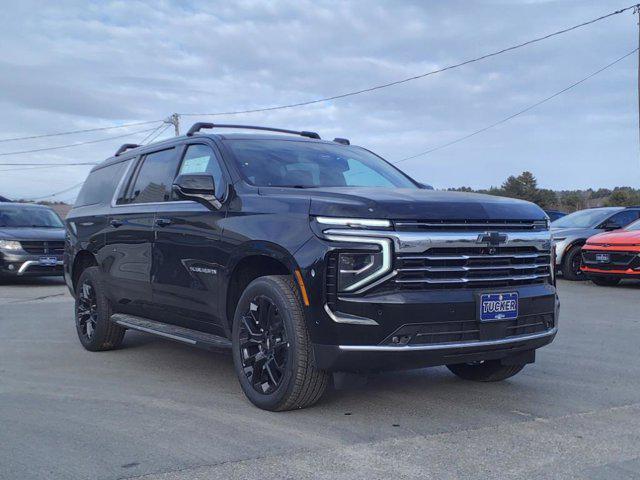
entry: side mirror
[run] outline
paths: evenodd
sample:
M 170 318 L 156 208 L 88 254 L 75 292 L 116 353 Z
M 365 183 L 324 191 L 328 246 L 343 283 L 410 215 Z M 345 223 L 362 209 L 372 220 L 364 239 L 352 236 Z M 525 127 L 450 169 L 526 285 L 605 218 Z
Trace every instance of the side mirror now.
M 208 207 L 213 207 L 219 210 L 222 205 L 215 196 L 215 183 L 213 177 L 207 174 L 182 174 L 175 179 L 172 186 L 172 190 L 178 198 L 196 201 Z
M 617 230 L 622 228 L 623 227 L 616 222 L 617 221 L 608 220 L 602 224 L 601 228 L 607 231 Z

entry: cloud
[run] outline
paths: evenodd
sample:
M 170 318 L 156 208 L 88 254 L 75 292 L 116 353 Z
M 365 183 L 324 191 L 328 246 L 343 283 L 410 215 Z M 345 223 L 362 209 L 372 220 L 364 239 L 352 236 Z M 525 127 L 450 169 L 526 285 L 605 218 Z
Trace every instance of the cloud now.
M 147 2 L 137 1 L 85 2 L 67 0 L 60 2 L 15 2 L 5 5 L 0 30 L 3 48 L 0 52 L 0 138 L 163 118 L 174 112 L 210 112 L 246 109 L 308 100 L 404 78 L 476 56 L 607 13 L 619 7 L 615 2 L 507 2 L 331 1 Z M 393 161 L 442 144 L 509 115 L 567 86 L 635 47 L 635 17 L 624 14 L 583 29 L 502 56 L 384 90 L 310 107 L 217 119 L 319 131 L 324 137 L 345 136 Z M 630 58 L 572 91 L 515 120 L 449 148 L 400 164 L 410 175 L 439 187 L 470 185 L 478 187 L 498 184 L 508 175 L 531 169 L 543 185 L 554 189 L 639 183 L 637 142 L 635 64 Z M 83 179 L 87 168 L 68 168 L 0 173 L 0 195 L 37 196 L 65 188 Z M 111 155 L 119 145 L 118 140 L 40 154 L 0 158 L 0 162 L 98 161 Z M 0 144 L 0 152 L 43 147 L 112 136 L 141 128 Z M 182 118 L 185 129 L 191 121 L 208 119 Z M 607 169 L 599 168 L 606 158 Z

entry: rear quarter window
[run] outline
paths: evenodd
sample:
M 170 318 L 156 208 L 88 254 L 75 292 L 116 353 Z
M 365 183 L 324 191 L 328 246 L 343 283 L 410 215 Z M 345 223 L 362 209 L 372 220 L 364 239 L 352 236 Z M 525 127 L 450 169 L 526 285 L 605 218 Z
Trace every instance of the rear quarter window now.
M 116 189 L 127 167 L 132 160 L 128 160 L 94 170 L 90 173 L 79 193 L 75 203 L 75 207 L 89 205 L 110 203 Z

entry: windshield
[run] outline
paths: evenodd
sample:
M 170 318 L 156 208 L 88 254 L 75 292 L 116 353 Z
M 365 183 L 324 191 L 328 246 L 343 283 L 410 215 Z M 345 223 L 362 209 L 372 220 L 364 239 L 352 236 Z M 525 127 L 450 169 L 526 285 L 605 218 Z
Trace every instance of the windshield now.
M 307 188 L 320 187 L 373 187 L 418 188 L 409 178 L 377 156 L 359 147 L 300 141 L 282 140 L 230 140 L 226 142 L 234 154 L 236 163 L 241 174 L 248 183 L 257 186 L 273 186 Z
M 52 210 L 45 208 L 28 208 L 0 208 L 0 227 L 32 227 L 55 228 L 63 228 L 64 226 L 59 216 Z
M 556 228 L 593 228 L 603 221 L 616 210 L 581 210 L 565 216 L 551 223 L 551 227 Z

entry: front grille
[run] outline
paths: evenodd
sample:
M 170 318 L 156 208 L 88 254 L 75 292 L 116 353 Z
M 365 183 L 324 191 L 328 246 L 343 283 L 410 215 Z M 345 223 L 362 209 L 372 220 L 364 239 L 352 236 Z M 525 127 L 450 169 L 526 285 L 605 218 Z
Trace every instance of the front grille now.
M 583 262 L 586 266 L 602 270 L 625 270 L 629 268 L 640 267 L 640 258 L 638 252 L 621 252 L 607 251 L 583 250 L 582 253 Z M 597 260 L 597 254 L 604 254 L 608 254 L 610 258 L 609 262 L 601 262 Z
M 42 254 L 59 255 L 63 254 L 64 250 L 64 241 L 20 241 L 21 246 L 27 253 L 34 254 Z
M 480 322 L 476 320 L 444 321 L 405 325 L 401 327 L 383 341 L 382 345 L 418 345 L 475 342 L 484 340 L 508 338 L 537 333 L 551 329 L 554 325 L 553 313 L 524 315 L 515 319 L 490 322 Z
M 450 247 L 432 248 L 421 254 L 399 254 L 394 261 L 397 274 L 393 281 L 400 287 L 406 289 L 465 288 L 514 286 L 546 282 L 550 276 L 550 250 L 539 250 L 534 247 L 497 247 L 476 246 L 472 247 Z
M 538 231 L 547 229 L 547 222 L 543 220 L 534 221 L 530 220 L 492 220 L 488 221 L 478 220 L 402 220 L 396 220 L 394 223 L 396 231 L 483 231 L 488 230 L 511 231 Z

